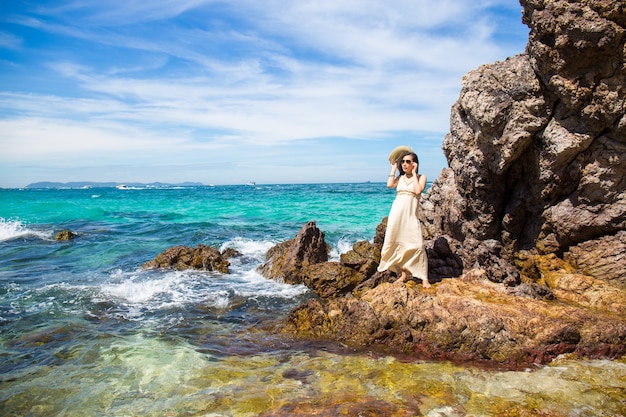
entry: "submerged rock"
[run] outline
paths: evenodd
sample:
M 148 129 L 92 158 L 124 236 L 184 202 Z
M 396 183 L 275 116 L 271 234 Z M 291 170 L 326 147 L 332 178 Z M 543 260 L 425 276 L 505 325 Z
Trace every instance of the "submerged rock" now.
M 77 234 L 67 229 L 56 233 L 55 238 L 55 240 L 60 241 L 66 241 L 71 240 L 78 236 Z

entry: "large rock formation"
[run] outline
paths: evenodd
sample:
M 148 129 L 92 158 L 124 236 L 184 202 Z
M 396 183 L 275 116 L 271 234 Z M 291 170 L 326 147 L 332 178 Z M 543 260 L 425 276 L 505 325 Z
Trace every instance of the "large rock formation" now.
M 302 337 L 329 338 L 354 346 L 380 347 L 423 357 L 483 361 L 513 368 L 547 362 L 563 352 L 588 357 L 619 357 L 626 354 L 626 68 L 626 5 L 620 0 L 521 0 L 524 21 L 531 29 L 526 53 L 470 72 L 463 78 L 461 96 L 452 108 L 450 132 L 442 145 L 449 163 L 422 200 L 422 220 L 426 234 L 431 282 L 440 282 L 427 290 L 414 283 L 391 284 L 397 278 L 388 273 L 376 273 L 385 225 L 381 223 L 373 243 L 360 242 L 337 263 L 320 262 L 289 270 L 291 275 L 307 285 L 317 296 L 291 312 L 285 329 Z
M 497 63 L 483 66 L 463 77 L 461 96 L 452 108 L 450 133 L 446 136 L 443 146 L 450 167 L 441 174 L 424 200 L 423 221 L 430 236 L 446 234 L 461 242 L 495 240 L 502 244 L 504 257 L 510 260 L 516 251 L 527 250 L 564 255 L 574 264 L 600 279 L 605 279 L 599 271 L 621 271 L 621 278 L 610 278 L 615 282 L 625 282 L 626 254 L 621 233 L 626 229 L 626 71 L 625 62 L 626 14 L 624 2 L 608 0 L 586 0 L 573 2 L 565 0 L 522 0 L 524 21 L 531 29 L 526 53 Z M 602 259 L 583 257 L 586 247 L 593 246 Z

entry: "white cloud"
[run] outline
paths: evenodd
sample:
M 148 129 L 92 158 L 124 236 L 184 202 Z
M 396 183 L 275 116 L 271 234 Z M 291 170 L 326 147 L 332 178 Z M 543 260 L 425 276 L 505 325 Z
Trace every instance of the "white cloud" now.
M 0 95 L 0 162 L 25 166 L 35 160 L 45 165 L 52 155 L 60 159 L 98 155 L 92 163 L 96 165 L 134 158 L 143 162 L 137 168 L 144 176 L 148 167 L 164 165 L 173 155 L 192 162 L 201 156 L 216 163 L 241 146 L 250 146 L 270 160 L 273 152 L 292 152 L 296 144 L 309 143 L 329 147 L 327 138 L 337 138 L 343 146 L 366 140 L 382 143 L 380 150 L 396 144 L 381 142 L 383 138 L 397 139 L 407 134 L 442 138 L 448 128 L 450 107 L 457 98 L 462 74 L 479 65 L 520 52 L 494 38 L 497 28 L 484 9 L 497 3 L 455 0 L 425 1 L 300 1 L 296 2 L 239 0 L 234 2 L 169 0 L 149 2 L 64 2 L 52 9 L 11 17 L 11 21 L 50 35 L 49 44 L 35 68 L 48 79 L 41 89 L 4 85 Z M 333 159 L 321 149 L 312 163 L 321 166 Z M 8 33 L 6 44 L 20 47 L 19 37 Z M 440 143 L 433 142 L 424 154 L 440 153 Z M 153 172 L 156 181 L 164 171 Z

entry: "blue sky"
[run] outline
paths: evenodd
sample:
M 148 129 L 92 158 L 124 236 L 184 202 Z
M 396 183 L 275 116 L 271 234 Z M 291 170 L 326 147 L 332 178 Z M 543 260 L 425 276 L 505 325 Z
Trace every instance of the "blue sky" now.
M 397 145 L 411 145 L 420 157 L 420 170 L 431 182 L 447 164 L 440 145 L 449 129 L 450 108 L 459 96 L 462 76 L 470 70 L 524 52 L 529 30 L 521 22 L 521 7 L 516 0 L 291 0 L 149 0 L 13 0 L 0 3 L 0 187 L 20 187 L 36 181 L 201 182 L 207 184 L 350 182 L 385 181 L 389 171 L 388 154 Z

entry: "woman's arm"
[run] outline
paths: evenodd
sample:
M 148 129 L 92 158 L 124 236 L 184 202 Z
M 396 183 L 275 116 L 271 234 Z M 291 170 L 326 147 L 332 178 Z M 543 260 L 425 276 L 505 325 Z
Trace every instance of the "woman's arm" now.
M 413 190 L 415 194 L 419 196 L 424 190 L 426 187 L 426 177 L 425 175 L 417 174 L 417 168 L 418 166 L 415 162 L 412 167 L 412 172 L 414 176 L 415 180 L 414 182 L 413 180 Z
M 391 166 L 391 172 L 387 180 L 387 188 L 394 188 L 397 186 L 398 180 L 399 177 L 396 177 L 395 174 L 398 168 L 397 167 L 397 163 L 393 163 Z
M 416 181 L 413 182 L 413 185 L 415 194 L 419 196 L 424 190 L 426 187 L 426 176 L 421 174 L 417 174 L 416 177 Z

